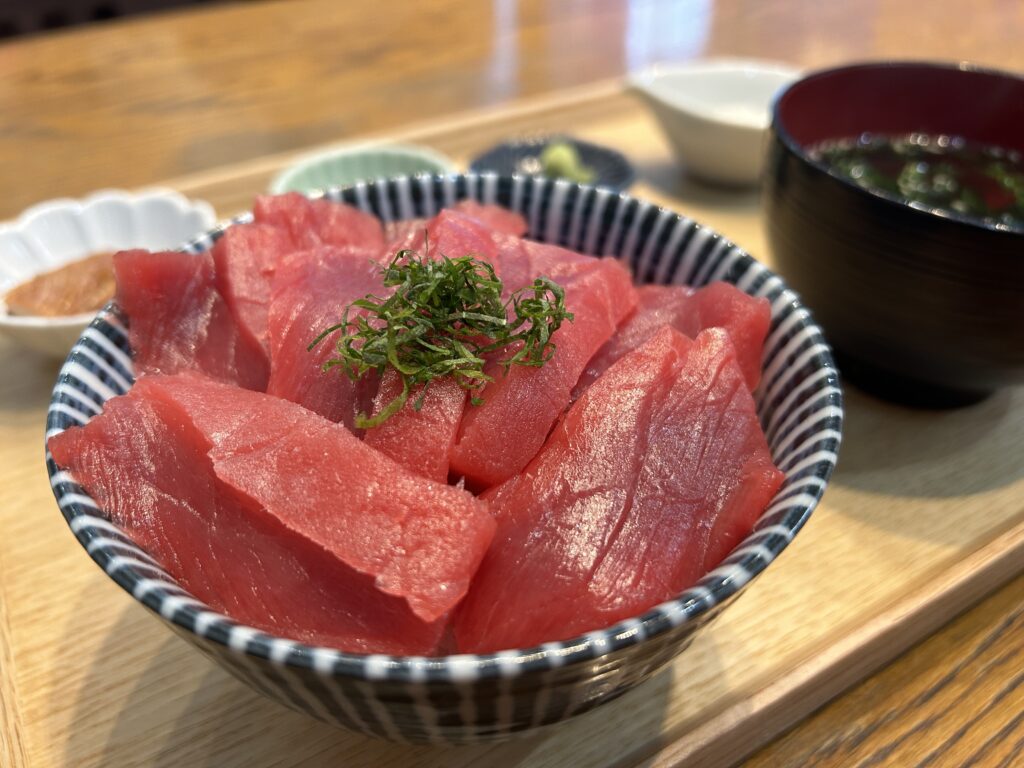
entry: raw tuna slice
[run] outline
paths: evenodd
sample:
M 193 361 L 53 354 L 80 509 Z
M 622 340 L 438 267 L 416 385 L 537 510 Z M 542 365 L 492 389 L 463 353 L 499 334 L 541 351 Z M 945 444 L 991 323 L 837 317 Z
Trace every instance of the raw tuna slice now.
M 737 359 L 749 389 L 754 390 L 760 380 L 762 352 L 771 321 L 770 303 L 766 298 L 750 296 L 729 283 L 715 282 L 697 290 L 689 300 L 692 311 L 691 325 L 682 331 L 693 338 L 701 331 L 708 328 L 722 328 L 727 332 L 736 351 Z
M 317 233 L 324 244 L 339 246 L 357 246 L 380 254 L 384 246 L 383 227 L 379 219 L 350 206 L 321 199 L 309 202 L 313 209 Z
M 470 255 L 490 263 L 498 277 L 503 280 L 506 295 L 532 281 L 541 266 L 551 264 L 551 259 L 542 259 L 535 265 L 533 256 L 535 243 L 527 243 L 515 235 L 525 230 L 525 223 L 519 215 L 495 206 L 486 206 L 464 200 L 453 209 L 446 209 L 430 220 L 417 219 L 387 225 L 385 232 L 386 243 L 384 251 L 389 259 L 403 249 L 423 255 L 425 236 L 429 245 L 428 258 L 436 259 L 440 253 L 452 258 Z M 574 254 L 578 258 L 587 258 Z
M 176 408 L 146 396 L 138 386 L 127 396 L 108 400 L 102 413 L 83 428 L 71 428 L 48 441 L 55 461 L 70 472 L 110 514 L 112 520 L 149 552 L 180 584 L 199 599 L 236 620 L 285 638 L 362 653 L 428 654 L 436 649 L 443 633 L 443 621 L 428 625 L 417 618 L 404 600 L 377 591 L 371 577 L 356 572 L 322 548 L 297 535 L 216 480 L 204 439 Z
M 526 220 L 518 214 L 497 206 L 481 204 L 471 200 L 463 200 L 432 219 L 415 219 L 385 224 L 385 251 L 389 256 L 406 249 L 422 252 L 424 240 L 424 229 L 428 231 L 431 247 L 430 252 L 433 257 L 439 250 L 449 256 L 484 253 L 491 259 L 495 256 L 493 242 L 494 236 L 522 236 L 527 230 Z M 440 248 L 432 244 L 441 240 Z
M 326 200 L 311 200 L 298 193 L 292 192 L 274 196 L 258 196 L 255 201 L 253 213 L 255 221 L 271 224 L 285 229 L 291 234 L 297 247 L 310 248 L 322 244 L 338 246 L 358 246 L 379 254 L 384 248 L 383 227 L 378 219 L 351 206 Z
M 314 541 L 355 570 L 374 577 L 376 587 L 384 593 L 404 598 L 417 616 L 429 623 L 441 618 L 461 600 L 491 540 L 495 526 L 485 504 L 464 490 L 417 477 L 343 428 L 303 408 L 271 396 L 247 392 L 195 376 L 150 378 L 136 384 L 180 406 L 182 417 L 191 420 L 212 446 L 209 453 L 217 477 L 242 495 L 247 496 L 292 531 Z
M 217 288 L 227 302 L 241 329 L 247 333 L 269 353 L 267 337 L 267 319 L 273 275 L 277 263 L 296 248 L 292 236 L 283 228 L 267 224 L 251 223 L 229 227 L 212 249 L 216 272 Z
M 421 253 L 424 242 L 424 233 L 429 223 L 427 219 L 412 219 L 386 224 L 384 230 L 385 245 L 384 250 L 384 260 L 390 261 L 400 250 L 413 250 Z
M 728 336 L 719 329 L 706 330 L 694 341 L 665 326 L 651 340 L 613 365 L 570 409 L 541 452 L 521 474 L 485 494 L 499 526 L 492 545 L 456 617 L 455 634 L 460 652 L 488 652 L 564 639 L 637 615 L 688 587 L 719 562 L 751 528 L 783 480 L 774 466 Z
M 538 277 L 545 275 L 550 277 L 556 273 L 560 274 L 571 268 L 565 265 L 592 263 L 595 258 L 556 246 L 527 240 L 512 236 L 499 234 L 494 236 L 497 247 L 496 271 L 501 276 L 506 294 L 513 292 L 529 285 Z
M 369 250 L 320 246 L 312 250 L 293 253 L 282 261 L 275 273 L 268 318 L 269 345 L 271 350 L 271 370 L 267 392 L 299 404 L 333 421 L 340 422 L 353 431 L 356 414 L 370 412 L 377 382 L 372 376 L 353 383 L 340 369 L 323 371 L 322 364 L 335 355 L 334 336 L 327 338 L 311 351 L 306 347 L 324 330 L 341 321 L 347 304 L 370 293 L 383 295 L 379 264 L 371 260 Z
M 706 328 L 717 327 L 725 329 L 729 334 L 749 388 L 753 391 L 760 378 L 762 349 L 770 324 L 770 307 L 767 299 L 749 296 L 728 283 L 715 282 L 697 290 L 682 286 L 645 286 L 638 288 L 638 308 L 620 327 L 608 342 L 589 363 L 574 392 L 574 399 L 614 362 L 646 341 L 666 323 L 691 338 Z
M 497 253 L 490 228 L 473 217 L 449 209 L 445 209 L 429 222 L 428 228 L 431 258 L 437 258 L 439 253 L 454 258 L 470 255 L 493 264 Z
M 432 384 L 419 412 L 409 405 L 379 427 L 368 432 L 365 438 L 367 442 L 418 474 L 442 482 L 448 478 L 449 459 L 466 401 L 466 392 L 453 380 L 448 379 Z M 405 249 L 423 253 L 425 231 L 428 238 L 430 256 L 435 259 L 438 253 L 456 257 L 469 254 L 489 261 L 500 277 L 500 266 L 491 221 L 509 231 L 525 229 L 525 222 L 520 226 L 518 215 L 500 208 L 473 203 L 456 206 L 459 210 L 445 210 L 429 221 L 416 220 L 388 226 L 386 231 L 389 241 L 386 251 L 393 254 Z M 384 380 L 374 406 L 376 413 L 400 391 L 399 378 L 391 373 Z M 519 242 L 518 238 L 507 235 L 498 235 Z
M 451 450 L 461 421 L 466 400 L 466 390 L 449 376 L 430 383 L 419 411 L 414 406 L 419 391 L 412 392 L 405 406 L 378 427 L 367 430 L 364 440 L 367 444 L 383 453 L 416 474 L 441 483 L 447 482 Z M 401 378 L 391 369 L 384 374 L 379 391 L 375 399 L 373 412 L 377 413 L 402 392 Z
M 129 336 L 137 373 L 173 373 L 189 370 L 200 371 L 212 377 L 250 389 L 263 390 L 267 384 L 268 360 L 261 347 L 247 334 L 241 332 L 226 303 L 216 288 L 213 259 L 209 253 L 195 255 L 176 252 L 151 253 L 141 250 L 118 252 L 113 259 L 117 286 L 117 302 L 129 317 Z
M 496 205 L 482 204 L 473 200 L 466 199 L 456 203 L 453 209 L 480 221 L 494 231 L 515 236 L 522 236 L 526 234 L 528 227 L 525 218 L 521 215 L 515 212 Z
M 484 404 L 466 409 L 452 457 L 451 469 L 477 487 L 485 487 L 502 482 L 521 470 L 541 448 L 551 428 L 570 401 L 571 391 L 589 359 L 609 338 L 618 324 L 635 306 L 636 299 L 628 271 L 615 260 L 586 258 L 578 262 L 566 261 L 550 270 L 549 276 L 564 287 L 566 307 L 575 315 L 574 321 L 564 323 L 552 338 L 557 351 L 543 367 L 512 366 L 506 375 L 494 364 L 489 370 L 495 380 L 487 385 L 480 394 Z
M 453 259 L 468 255 L 490 262 L 500 276 L 494 233 L 489 226 L 475 218 L 451 209 L 445 209 L 429 221 L 415 220 L 398 225 L 390 226 L 388 230 L 389 235 L 385 250 L 390 259 L 400 250 L 411 250 L 422 256 L 424 247 L 424 229 L 427 237 L 429 258 L 436 259 L 440 253 Z
M 467 242 L 459 243 L 449 238 L 440 249 L 431 247 L 430 252 L 432 256 L 438 250 L 450 256 L 465 256 L 465 253 L 459 253 L 460 247 L 468 253 L 486 252 L 493 256 L 493 246 L 487 241 L 497 236 L 522 236 L 526 231 L 526 220 L 518 214 L 498 206 L 486 205 L 469 200 L 464 200 L 454 206 L 446 209 L 432 219 L 409 219 L 405 221 L 394 221 L 384 225 L 385 252 L 391 256 L 403 250 L 423 251 L 423 230 L 427 229 L 432 243 L 439 238 L 446 227 L 462 231 Z M 465 219 L 472 219 L 472 224 Z

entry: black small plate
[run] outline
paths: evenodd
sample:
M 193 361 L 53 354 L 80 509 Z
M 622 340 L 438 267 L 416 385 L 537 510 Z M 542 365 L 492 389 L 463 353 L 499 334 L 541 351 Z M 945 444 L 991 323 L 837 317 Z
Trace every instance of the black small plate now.
M 476 172 L 494 172 L 504 175 L 522 174 L 533 175 L 539 172 L 528 167 L 532 159 L 539 166 L 539 156 L 546 146 L 556 140 L 572 144 L 579 154 L 582 164 L 594 170 L 595 176 L 591 184 L 617 190 L 625 190 L 635 181 L 636 174 L 628 160 L 618 151 L 566 136 L 542 136 L 505 142 L 495 146 L 475 158 L 470 165 L 470 170 Z

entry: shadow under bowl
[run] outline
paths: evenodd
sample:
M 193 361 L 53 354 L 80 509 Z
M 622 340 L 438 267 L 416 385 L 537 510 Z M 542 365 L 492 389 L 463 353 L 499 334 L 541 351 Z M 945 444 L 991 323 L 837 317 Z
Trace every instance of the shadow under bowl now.
M 919 407 L 949 407 L 978 401 L 999 388 L 1024 381 L 1024 230 L 1014 230 L 910 205 L 861 188 L 810 157 L 809 150 L 822 141 L 870 134 L 900 136 L 916 133 L 957 136 L 973 142 L 1024 152 L 1024 78 L 966 66 L 907 62 L 853 65 L 814 73 L 788 87 L 774 105 L 764 196 L 768 237 L 777 268 L 819 318 L 835 348 L 843 375 L 876 395 Z

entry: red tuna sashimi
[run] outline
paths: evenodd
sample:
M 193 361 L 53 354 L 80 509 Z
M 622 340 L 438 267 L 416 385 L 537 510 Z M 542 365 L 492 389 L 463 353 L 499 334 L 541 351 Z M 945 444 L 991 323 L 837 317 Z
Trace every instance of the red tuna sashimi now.
M 306 348 L 321 332 L 341 321 L 347 304 L 370 293 L 383 296 L 380 266 L 368 258 L 368 250 L 319 246 L 313 250 L 297 252 L 285 258 L 275 272 L 268 319 L 269 343 L 271 351 L 271 370 L 267 389 L 269 393 L 299 404 L 333 421 L 340 422 L 353 431 L 356 414 L 369 412 L 376 389 L 377 378 L 368 376 L 355 383 L 339 370 L 323 371 L 322 364 L 335 355 L 334 336 L 327 337 L 311 351 Z
M 528 226 L 524 217 L 518 213 L 496 205 L 483 204 L 473 200 L 467 199 L 454 204 L 453 209 L 461 213 L 469 216 L 483 223 L 494 231 L 515 236 L 522 236 L 526 234 Z
M 728 336 L 719 329 L 704 331 L 695 342 L 665 326 L 651 340 L 616 363 L 569 410 L 541 452 L 521 474 L 486 494 L 499 527 L 492 545 L 456 617 L 455 636 L 460 652 L 488 652 L 564 639 L 637 615 L 688 587 L 719 562 L 751 528 L 784 479 L 773 464 Z
M 518 215 L 493 206 L 473 205 L 459 205 L 459 213 L 447 209 L 430 221 L 417 220 L 398 225 L 388 225 L 394 251 L 408 248 L 422 252 L 424 228 L 429 231 L 431 256 L 441 252 L 451 255 L 471 253 L 491 261 L 499 275 L 507 268 L 513 276 L 514 286 L 506 285 L 506 293 L 527 284 L 542 273 L 563 274 L 570 264 L 585 263 L 596 264 L 596 260 L 561 248 L 522 240 L 512 235 L 490 232 L 481 223 L 491 216 L 509 231 L 525 228 L 525 222 L 517 223 Z M 448 476 L 450 454 L 466 403 L 465 391 L 453 380 L 446 379 L 431 386 L 420 412 L 407 405 L 400 413 L 366 435 L 367 442 L 419 474 L 443 482 Z M 401 390 L 397 375 L 388 374 L 373 407 L 375 414 Z
M 413 406 L 419 395 L 419 390 L 414 390 L 403 408 L 377 427 L 367 430 L 364 439 L 366 443 L 418 475 L 442 483 L 447 481 L 451 451 L 463 413 L 467 392 L 454 378 L 445 377 L 432 382 L 428 387 L 419 411 Z M 395 371 L 389 370 L 384 374 L 372 411 L 377 414 L 402 391 L 401 379 Z
M 378 219 L 351 206 L 322 199 L 311 200 L 296 192 L 277 195 L 256 197 L 253 212 L 255 221 L 282 227 L 290 233 L 298 248 L 310 248 L 322 244 L 338 246 L 358 246 L 378 254 L 382 252 L 384 245 L 383 227 Z
M 82 428 L 73 428 L 51 438 L 49 445 L 55 461 L 85 487 L 116 523 L 155 558 L 185 589 L 216 610 L 269 633 L 304 642 L 364 653 L 427 654 L 437 649 L 445 623 L 425 624 L 413 614 L 406 601 L 377 591 L 371 577 L 358 573 L 319 546 L 294 533 L 216 480 L 204 440 L 187 419 L 182 419 L 177 409 L 134 389 L 129 396 L 108 400 L 102 413 Z
M 428 219 L 411 219 L 386 224 L 384 228 L 385 245 L 384 250 L 384 259 L 389 261 L 401 250 L 413 250 L 421 253 L 424 242 L 425 232 L 429 224 Z
M 466 391 L 451 379 L 446 379 L 431 385 L 420 410 L 416 411 L 410 404 L 379 427 L 368 432 L 365 439 L 371 445 L 422 476 L 444 482 L 448 476 L 450 454 L 458 430 L 466 400 Z M 517 215 L 494 206 L 474 204 L 457 206 L 460 210 L 445 210 L 429 221 L 416 220 L 388 226 L 386 233 L 389 238 L 388 254 L 408 249 L 422 254 L 425 236 L 429 245 L 428 253 L 432 259 L 439 253 L 454 257 L 470 254 L 489 261 L 500 277 L 499 262 L 494 234 L 490 229 L 489 218 L 510 231 L 525 228 L 525 221 L 520 228 Z M 378 412 L 400 392 L 400 381 L 394 373 L 386 375 L 375 403 L 374 412 Z M 519 244 L 518 238 L 500 235 Z
M 399 250 L 410 250 L 423 256 L 425 235 L 428 246 L 427 257 L 435 260 L 440 253 L 452 259 L 468 255 L 491 263 L 500 277 L 495 234 L 490 227 L 475 218 L 451 209 L 446 209 L 428 221 L 416 220 L 388 226 L 388 237 L 385 252 L 390 260 Z
M 718 327 L 726 331 L 736 351 L 737 361 L 743 373 L 749 389 L 754 390 L 760 380 L 762 352 L 771 322 L 771 312 L 770 303 L 766 298 L 750 296 L 729 283 L 714 282 L 698 290 L 688 301 L 693 309 L 692 314 L 696 319 L 688 329 L 680 329 L 692 338 L 705 329 Z
M 241 332 L 225 301 L 216 288 L 213 259 L 209 252 L 197 255 L 175 252 L 151 253 L 141 250 L 130 250 L 114 254 L 114 268 L 117 284 L 117 302 L 128 316 L 130 341 L 137 373 L 173 373 L 189 370 L 200 371 L 212 377 L 251 389 L 263 390 L 267 384 L 268 360 L 261 347 L 247 334 Z
M 470 216 L 450 209 L 442 210 L 428 225 L 429 253 L 431 258 L 437 258 L 439 254 L 454 258 L 469 255 L 492 264 L 500 275 L 500 271 L 496 262 L 497 251 L 492 230 L 485 224 Z
M 365 213 L 351 206 L 322 199 L 309 202 L 313 209 L 317 232 L 322 243 L 338 246 L 358 246 L 379 255 L 384 246 L 383 227 L 379 219 L 371 214 Z
M 243 391 L 195 376 L 150 378 L 138 383 L 175 404 L 209 441 L 215 475 L 241 494 L 246 495 L 289 529 L 317 543 L 351 567 L 374 578 L 378 590 L 405 599 L 420 619 L 431 623 L 450 611 L 462 598 L 493 536 L 494 524 L 485 504 L 464 490 L 418 477 L 353 436 L 350 432 L 295 404 L 267 395 Z
M 627 269 L 613 259 L 587 259 L 577 262 L 565 262 L 550 271 L 549 276 L 565 288 L 565 307 L 574 314 L 574 320 L 563 324 L 552 338 L 557 352 L 541 367 L 512 366 L 506 375 L 494 364 L 489 370 L 494 379 L 479 393 L 484 404 L 465 410 L 456 445 L 452 453 L 451 470 L 480 488 L 502 482 L 521 470 L 541 448 L 551 428 L 570 401 L 571 391 L 590 358 L 609 338 L 618 324 L 635 306 L 635 293 Z
M 494 235 L 522 236 L 527 230 L 526 221 L 521 215 L 498 206 L 481 204 L 470 200 L 463 200 L 432 219 L 413 219 L 385 224 L 385 251 L 389 256 L 406 249 L 422 252 L 425 229 L 432 244 L 439 240 L 444 240 L 439 247 L 431 246 L 430 253 L 433 257 L 438 250 L 449 256 L 457 256 L 469 253 L 486 253 L 493 259 L 494 251 L 491 241 Z M 460 234 L 461 238 L 451 232 L 445 233 L 446 228 Z
M 551 277 L 555 274 L 562 274 L 572 269 L 566 265 L 592 263 L 594 258 L 561 247 L 518 238 L 513 236 L 499 234 L 494 236 L 497 248 L 496 270 L 501 277 L 506 295 L 529 285 L 538 277 L 545 275 Z
M 614 362 L 646 341 L 663 325 L 667 324 L 693 339 L 703 330 L 714 326 L 728 331 L 749 388 L 753 391 L 760 378 L 763 346 L 770 324 L 770 306 L 767 299 L 751 296 L 724 282 L 715 282 L 697 290 L 683 286 L 663 286 L 651 285 L 639 287 L 637 309 L 619 328 L 613 336 L 589 363 L 574 392 L 575 398 Z
M 212 250 L 216 271 L 216 281 L 218 289 L 227 302 L 240 327 L 269 352 L 267 337 L 267 317 L 273 276 L 277 263 L 296 248 L 292 236 L 283 228 L 267 224 L 251 223 L 233 226 L 227 229 Z
M 496 259 L 496 249 L 490 228 L 473 217 L 450 209 L 442 211 L 428 223 L 430 258 L 436 258 L 439 253 L 452 258 L 469 255 L 493 264 Z

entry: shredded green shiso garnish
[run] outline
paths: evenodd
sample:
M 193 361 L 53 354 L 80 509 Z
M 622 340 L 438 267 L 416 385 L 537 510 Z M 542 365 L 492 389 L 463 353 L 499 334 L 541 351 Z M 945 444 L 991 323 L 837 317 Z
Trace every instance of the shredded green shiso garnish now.
M 502 350 L 507 354 L 497 360 L 505 372 L 513 365 L 542 367 L 557 351 L 550 338 L 565 320 L 573 321 L 573 314 L 565 309 L 564 289 L 545 276 L 502 300 L 503 285 L 490 264 L 472 256 L 427 258 L 409 250 L 402 250 L 382 269 L 384 286 L 396 288 L 386 299 L 370 294 L 346 306 L 341 322 L 323 331 L 307 348 L 311 350 L 333 333 L 342 332 L 336 343 L 336 356 L 323 364 L 324 371 L 338 367 L 353 381 L 373 370 L 382 375 L 389 366 L 401 376 L 402 392 L 375 415 L 357 415 L 356 426 L 365 429 L 380 425 L 403 407 L 416 387 L 420 387 L 412 407 L 421 409 L 428 386 L 436 379 L 450 375 L 469 392 L 477 392 L 494 379 L 484 371 L 486 354 Z M 470 403 L 480 405 L 483 400 L 474 394 Z

